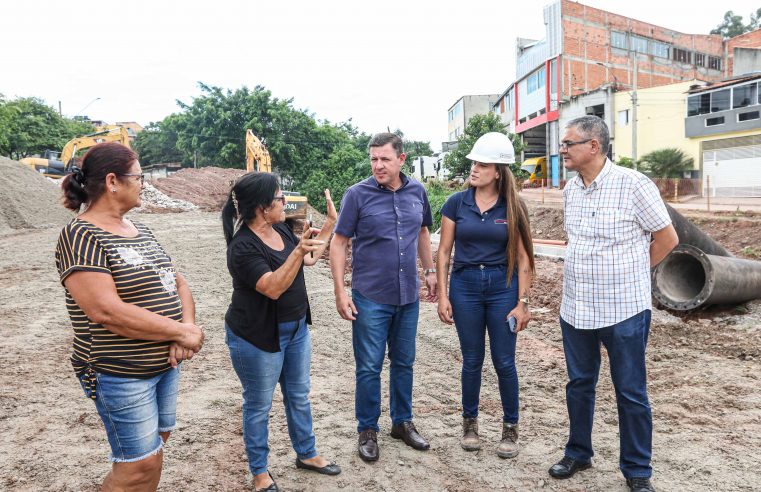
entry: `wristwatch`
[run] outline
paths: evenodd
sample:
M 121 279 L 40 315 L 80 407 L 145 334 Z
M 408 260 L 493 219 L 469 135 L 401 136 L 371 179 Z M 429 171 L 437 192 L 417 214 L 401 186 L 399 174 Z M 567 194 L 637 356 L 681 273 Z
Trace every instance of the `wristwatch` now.
M 519 298 L 519 301 L 523 303 L 527 306 L 530 304 L 530 300 L 528 296 Z
M 426 276 L 430 273 L 436 273 L 436 268 L 426 268 L 428 269 L 424 269 L 423 272 L 424 276 Z

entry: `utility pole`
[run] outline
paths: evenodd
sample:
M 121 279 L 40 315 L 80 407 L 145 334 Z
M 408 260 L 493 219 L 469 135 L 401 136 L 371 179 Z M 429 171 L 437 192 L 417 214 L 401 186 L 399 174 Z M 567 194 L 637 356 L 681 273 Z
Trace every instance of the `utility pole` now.
M 633 169 L 637 171 L 637 71 L 637 55 L 636 51 L 632 50 L 633 58 L 633 90 L 631 95 L 632 105 L 632 151 Z

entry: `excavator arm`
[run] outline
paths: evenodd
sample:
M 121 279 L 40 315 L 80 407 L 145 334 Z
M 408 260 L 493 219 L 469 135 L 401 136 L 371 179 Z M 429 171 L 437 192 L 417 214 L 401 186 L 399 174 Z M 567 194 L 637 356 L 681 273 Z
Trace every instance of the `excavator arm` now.
M 249 172 L 255 171 L 260 172 L 272 172 L 271 157 L 268 151 L 260 139 L 253 134 L 252 130 L 248 129 L 246 133 L 246 171 Z
M 71 160 L 76 156 L 77 151 L 83 150 L 103 142 L 118 142 L 130 148 L 128 131 L 123 127 L 119 127 L 75 138 L 66 143 L 61 153 L 60 159 L 64 164 L 65 168 L 69 170 L 72 164 Z

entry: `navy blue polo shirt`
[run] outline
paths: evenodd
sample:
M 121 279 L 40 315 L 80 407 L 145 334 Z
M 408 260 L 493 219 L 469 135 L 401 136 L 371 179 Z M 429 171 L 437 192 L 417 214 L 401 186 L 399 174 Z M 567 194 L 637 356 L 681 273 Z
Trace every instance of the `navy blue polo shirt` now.
M 449 197 L 442 207 L 441 214 L 456 223 L 454 265 L 455 270 L 466 266 L 487 265 L 507 265 L 506 252 L 508 237 L 506 201 L 501 195 L 495 204 L 482 214 L 475 202 L 475 188 L 471 188 L 454 194 Z
M 421 227 L 433 225 L 432 215 L 424 186 L 401 173 L 402 185 L 394 192 L 379 184 L 372 176 L 350 187 L 342 198 L 340 214 L 334 232 L 352 239 L 352 287 L 374 302 L 401 306 L 417 301 L 419 293 L 419 276 L 417 270 L 417 255 L 418 239 Z

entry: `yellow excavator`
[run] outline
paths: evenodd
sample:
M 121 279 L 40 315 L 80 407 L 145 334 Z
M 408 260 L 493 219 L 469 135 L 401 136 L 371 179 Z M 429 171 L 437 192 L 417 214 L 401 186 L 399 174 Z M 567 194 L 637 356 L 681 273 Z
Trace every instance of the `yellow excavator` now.
M 255 136 L 251 129 L 246 130 L 246 172 L 272 172 L 272 161 L 268 150 L 261 140 Z M 286 219 L 294 219 L 307 220 L 307 197 L 300 195 L 296 192 L 282 191 L 286 198 L 285 210 L 286 214 Z
M 29 157 L 21 159 L 19 162 L 46 176 L 54 178 L 62 178 L 70 172 L 73 161 L 78 151 L 83 150 L 103 142 L 118 142 L 130 148 L 128 131 L 122 127 L 118 127 L 74 138 L 65 144 L 61 152 L 49 150 L 44 151 L 42 157 Z

